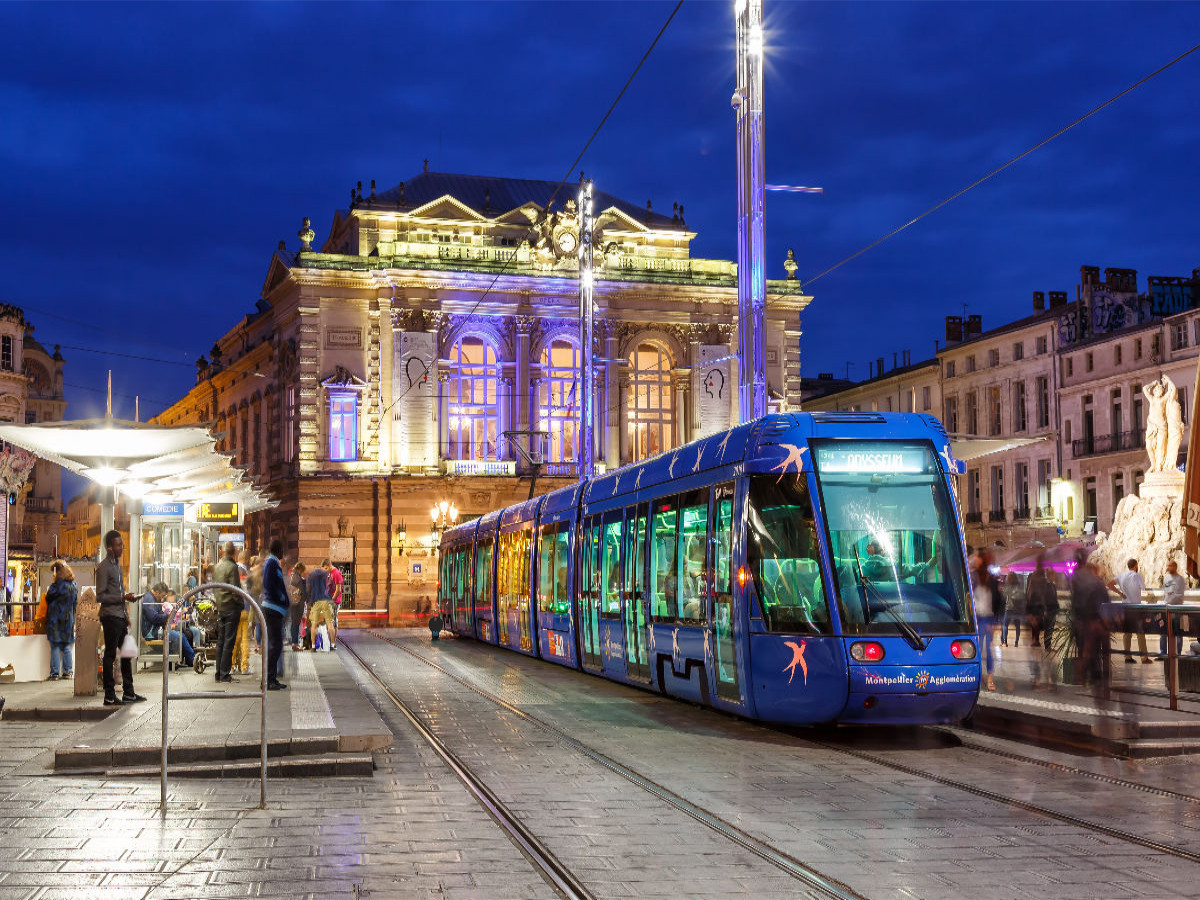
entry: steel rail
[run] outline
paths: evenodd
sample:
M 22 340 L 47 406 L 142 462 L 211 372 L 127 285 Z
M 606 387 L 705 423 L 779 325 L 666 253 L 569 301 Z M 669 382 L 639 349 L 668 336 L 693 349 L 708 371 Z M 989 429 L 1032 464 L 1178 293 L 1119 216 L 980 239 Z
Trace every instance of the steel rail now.
M 556 739 L 750 852 L 826 896 L 840 900 L 868 900 L 847 885 L 821 873 L 797 859 L 759 839 L 597 750 L 581 742 L 560 729 L 473 684 L 413 650 L 373 630 L 371 635 L 389 645 L 406 653 L 509 712 L 553 735 Z
M 939 729 L 944 734 L 952 735 L 966 749 L 1061 772 L 1091 779 L 1102 783 L 1156 795 L 1169 799 L 1196 804 L 1200 804 L 1200 797 L 1182 793 L 1084 769 L 1058 762 L 1040 759 L 1011 751 L 983 745 L 965 739 L 953 729 L 946 727 Z
M 363 672 L 370 676 L 390 700 L 476 799 L 521 850 L 541 871 L 548 881 L 565 896 L 571 900 L 595 900 L 594 896 L 564 864 L 507 807 L 468 766 L 457 757 L 383 680 L 349 643 L 338 641 L 357 660 Z
M 1152 840 L 1130 832 L 1108 826 L 981 788 L 950 778 L 882 758 L 870 753 L 829 744 L 823 741 L 797 736 L 813 745 L 854 757 L 908 775 L 925 779 L 1005 805 L 1147 848 L 1168 855 L 1200 864 L 1200 854 Z

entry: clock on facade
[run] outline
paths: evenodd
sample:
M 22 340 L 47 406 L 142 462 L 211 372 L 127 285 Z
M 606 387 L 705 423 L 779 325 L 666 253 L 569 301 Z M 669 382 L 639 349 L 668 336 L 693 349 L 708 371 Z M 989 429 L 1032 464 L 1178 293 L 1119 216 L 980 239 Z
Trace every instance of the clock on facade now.
M 577 237 L 573 231 L 561 231 L 556 238 L 559 249 L 564 253 L 572 253 L 576 249 L 577 243 Z

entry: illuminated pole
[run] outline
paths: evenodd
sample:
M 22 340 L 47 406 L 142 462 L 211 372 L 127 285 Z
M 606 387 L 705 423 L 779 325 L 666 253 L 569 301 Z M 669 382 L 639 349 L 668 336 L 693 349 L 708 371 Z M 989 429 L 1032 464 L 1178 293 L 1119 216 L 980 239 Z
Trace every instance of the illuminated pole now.
M 579 479 L 583 480 L 592 477 L 594 466 L 594 331 L 593 278 L 593 181 L 581 179 L 578 204 L 580 220 L 579 265 L 579 301 L 581 365 L 579 451 Z
M 732 101 L 737 123 L 738 202 L 739 415 L 742 423 L 766 415 L 765 342 L 764 197 L 763 52 L 762 0 L 734 0 L 737 43 L 737 86 Z

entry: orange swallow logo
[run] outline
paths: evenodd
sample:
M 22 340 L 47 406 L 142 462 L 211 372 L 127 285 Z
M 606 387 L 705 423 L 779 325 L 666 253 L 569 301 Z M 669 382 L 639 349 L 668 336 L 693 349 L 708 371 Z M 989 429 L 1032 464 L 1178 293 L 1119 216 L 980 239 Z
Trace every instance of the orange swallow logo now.
M 792 648 L 793 656 L 791 663 L 785 667 L 783 671 L 789 673 L 789 685 L 792 682 L 796 666 L 799 665 L 801 669 L 805 686 L 807 682 L 807 666 L 804 656 L 806 641 L 801 640 L 799 645 L 791 641 L 784 642 L 786 646 Z

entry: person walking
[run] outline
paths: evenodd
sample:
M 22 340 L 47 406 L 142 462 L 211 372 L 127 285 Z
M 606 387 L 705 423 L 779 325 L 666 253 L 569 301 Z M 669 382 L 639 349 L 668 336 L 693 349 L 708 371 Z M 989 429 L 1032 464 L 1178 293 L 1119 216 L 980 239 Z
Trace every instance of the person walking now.
M 73 678 L 73 646 L 75 639 L 75 618 L 77 602 L 77 592 L 73 570 L 64 562 L 58 559 L 51 567 L 55 579 L 48 589 L 46 594 L 47 606 L 46 632 L 50 647 L 50 681 L 62 678 Z
M 290 576 L 291 599 L 292 603 L 288 615 L 289 639 L 293 650 L 297 651 L 302 649 L 300 641 L 300 627 L 307 602 L 307 585 L 305 577 L 306 569 L 303 563 L 297 561 Z
M 1162 581 L 1163 603 L 1171 605 L 1183 604 L 1184 592 L 1186 588 L 1186 582 L 1183 576 L 1179 575 L 1177 562 L 1172 559 L 1167 562 L 1167 571 Z M 1160 626 L 1160 635 L 1159 652 L 1160 656 L 1167 656 L 1167 640 L 1166 621 L 1163 617 Z M 1174 631 L 1176 642 L 1176 656 L 1182 655 L 1182 633 L 1177 623 Z M 1180 623 L 1177 615 L 1173 622 Z M 1169 611 L 1164 615 L 1173 615 Z
M 1085 683 L 1090 683 L 1098 689 L 1100 698 L 1108 700 L 1109 649 L 1108 630 L 1104 622 L 1102 611 L 1109 598 L 1107 590 L 1094 565 L 1088 563 L 1088 552 L 1080 548 L 1076 555 L 1077 565 L 1072 581 L 1071 592 L 1072 626 L 1079 655 L 1079 661 L 1083 666 Z
M 115 529 L 105 534 L 104 543 L 107 553 L 96 569 L 96 593 L 100 608 L 100 619 L 104 635 L 103 680 L 105 694 L 103 703 L 107 706 L 119 706 L 123 704 L 146 701 L 145 697 L 137 694 L 134 688 L 132 658 L 122 656 L 120 662 L 123 685 L 123 696 L 118 698 L 115 691 L 114 662 L 129 630 L 130 622 L 126 601 L 137 599 L 126 593 L 121 562 L 124 546 L 121 534 Z
M 979 549 L 973 560 L 972 582 L 974 607 L 978 623 L 981 646 L 986 668 L 986 690 L 995 691 L 993 646 L 995 628 L 1003 600 L 997 580 L 990 570 L 992 555 L 987 549 Z
M 269 545 L 269 550 L 262 566 L 262 593 L 260 603 L 263 610 L 266 627 L 264 639 L 266 643 L 265 665 L 268 678 L 267 690 L 282 690 L 288 687 L 278 679 L 283 639 L 283 624 L 290 605 L 286 583 L 282 568 L 283 543 L 281 538 L 274 538 Z
M 1127 604 L 1142 604 L 1145 584 L 1138 570 L 1138 559 L 1132 558 L 1127 561 L 1127 570 L 1117 578 L 1109 581 L 1107 587 L 1121 594 Z M 1136 611 L 1127 608 L 1124 615 L 1123 647 L 1125 655 L 1125 662 L 1131 664 L 1135 662 L 1131 652 L 1131 632 L 1136 631 L 1142 663 L 1152 663 L 1147 651 L 1143 616 Z
M 1008 646 L 1010 622 L 1015 628 L 1014 647 L 1019 646 L 1022 621 L 1025 617 L 1026 608 L 1025 599 L 1025 592 L 1022 587 L 1019 574 L 1011 570 L 1003 586 L 1005 602 L 1005 607 L 1001 629 L 1001 643 L 1004 648 Z
M 213 590 L 218 617 L 217 662 L 215 676 L 217 683 L 235 683 L 232 673 L 234 650 L 243 611 L 244 600 L 239 594 L 224 587 L 218 587 Z M 236 547 L 231 541 L 224 544 L 224 556 L 216 564 L 212 577 L 214 582 L 240 588 L 240 579 L 236 559 Z
M 1034 689 L 1049 688 L 1054 685 L 1056 671 L 1052 650 L 1052 639 L 1059 608 L 1057 590 L 1045 571 L 1043 558 L 1039 557 L 1036 568 L 1029 579 L 1025 602 L 1026 614 L 1031 634 L 1031 659 L 1032 681 Z

